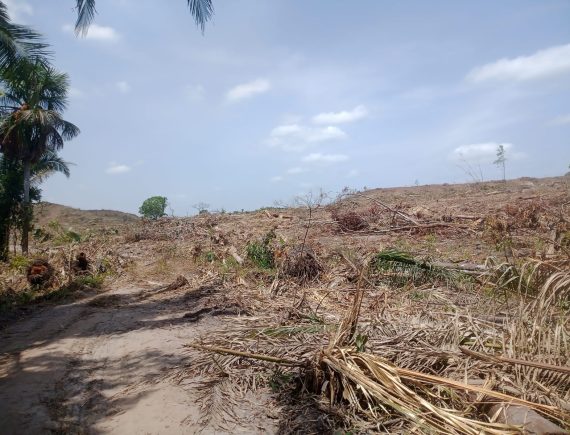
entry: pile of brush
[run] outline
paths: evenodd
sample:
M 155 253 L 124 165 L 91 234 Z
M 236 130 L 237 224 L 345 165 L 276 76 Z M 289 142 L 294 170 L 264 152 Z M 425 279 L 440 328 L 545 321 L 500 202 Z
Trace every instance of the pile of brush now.
M 447 269 L 394 250 L 387 250 L 374 255 L 368 263 L 361 265 L 357 288 L 306 289 L 300 302 L 287 303 L 285 294 L 255 318 L 229 318 L 231 330 L 225 325 L 190 346 L 192 363 L 177 376 L 184 377 L 203 375 L 209 380 L 202 391 L 204 403 L 211 403 L 213 391 L 221 403 L 229 403 L 245 390 L 268 386 L 288 391 L 289 397 L 303 395 L 298 407 L 305 409 L 308 399 L 330 420 L 331 428 L 396 433 L 481 434 L 520 433 L 522 423 L 529 430 L 563 434 L 570 426 L 570 397 L 569 380 L 570 340 L 566 316 L 559 310 L 561 299 L 569 297 L 570 277 L 567 272 L 546 269 L 544 264 L 532 274 L 534 281 L 526 284 L 539 287 L 531 300 L 521 299 L 519 306 L 508 309 L 508 301 L 496 301 L 499 309 L 481 303 L 481 296 L 470 287 L 474 284 L 502 286 L 497 276 L 501 268 L 488 265 L 467 288 L 462 285 L 467 275 L 462 270 Z M 402 304 L 400 294 L 379 283 L 378 276 L 408 279 L 408 285 L 423 282 L 427 299 L 416 305 Z M 342 316 L 337 314 L 347 296 L 353 300 Z M 453 298 L 462 287 L 461 302 L 453 302 Z M 439 312 L 437 307 L 443 303 L 448 309 Z M 221 407 L 227 418 L 236 418 Z M 319 308 L 326 313 L 318 316 Z M 492 309 L 495 314 L 483 314 Z

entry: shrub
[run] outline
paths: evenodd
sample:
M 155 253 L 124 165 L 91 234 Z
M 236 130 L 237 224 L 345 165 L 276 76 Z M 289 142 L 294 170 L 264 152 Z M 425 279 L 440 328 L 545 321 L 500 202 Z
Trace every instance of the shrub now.
M 247 254 L 247 258 L 259 267 L 265 269 L 269 269 L 273 268 L 275 263 L 274 252 L 270 244 L 276 237 L 274 232 L 270 231 L 264 238 L 262 242 L 249 242 L 246 248 Z
M 26 257 L 21 255 L 16 255 L 10 259 L 10 268 L 22 272 L 26 270 L 30 264 L 30 260 Z
M 104 281 L 104 275 L 98 274 L 94 275 L 90 275 L 78 277 L 74 280 L 76 284 L 80 286 L 80 287 L 101 288 Z
M 145 200 L 139 209 L 139 212 L 143 217 L 151 219 L 157 219 L 161 217 L 166 215 L 165 211 L 167 204 L 167 198 L 162 196 L 154 196 Z

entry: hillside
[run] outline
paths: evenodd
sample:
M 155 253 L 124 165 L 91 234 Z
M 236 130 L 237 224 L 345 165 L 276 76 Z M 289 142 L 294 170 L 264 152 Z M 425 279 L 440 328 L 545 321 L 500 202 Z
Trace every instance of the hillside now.
M 119 225 L 118 231 L 96 232 L 84 239 L 33 239 L 33 255 L 48 260 L 55 270 L 53 280 L 41 288 L 28 286 L 22 261 L 0 266 L 0 326 L 0 395 L 0 418 L 10 434 L 26 423 L 31 432 L 84 433 L 411 433 L 480 434 L 520 433 L 512 424 L 528 422 L 529 433 L 564 434 L 570 429 L 570 207 L 570 177 L 557 177 L 455 185 L 435 185 L 345 192 L 334 200 L 319 204 L 306 197 L 309 206 L 145 221 L 124 213 L 81 211 L 55 205 L 46 208 L 65 225 Z M 87 273 L 73 271 L 74 258 L 81 251 L 91 263 Z
M 46 202 L 42 202 L 35 205 L 34 212 L 34 226 L 44 227 L 53 221 L 57 221 L 63 228 L 81 232 L 89 229 L 116 228 L 123 227 L 124 225 L 137 223 L 140 218 L 132 214 L 118 211 L 108 210 L 83 210 L 62 205 Z

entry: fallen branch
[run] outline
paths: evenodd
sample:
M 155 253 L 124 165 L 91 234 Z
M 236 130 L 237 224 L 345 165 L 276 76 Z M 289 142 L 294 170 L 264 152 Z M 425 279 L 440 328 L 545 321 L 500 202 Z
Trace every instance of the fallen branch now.
M 396 214 L 401 217 L 407 221 L 412 223 L 417 226 L 421 225 L 420 223 L 408 215 L 400 211 L 394 209 L 390 207 L 384 203 L 374 198 L 368 196 L 361 193 L 355 193 L 355 195 L 369 200 L 374 203 L 383 207 L 393 213 Z
M 465 215 L 457 215 L 452 217 L 458 219 L 471 220 L 475 220 L 482 219 L 482 217 L 481 216 Z
M 386 229 L 372 230 L 366 232 L 372 233 L 381 234 L 400 231 L 405 231 L 419 228 L 423 228 L 425 229 L 443 227 L 461 229 L 468 230 L 475 233 L 475 231 L 470 227 L 466 225 L 445 223 L 443 222 L 439 222 L 437 223 L 432 223 L 424 224 L 418 223 L 413 225 L 388 228 Z
M 482 387 L 474 385 L 465 384 L 454 380 L 398 367 L 395 368 L 399 376 L 405 379 L 416 382 L 418 381 L 440 386 L 444 385 L 455 389 L 475 392 L 504 401 L 509 404 L 515 404 L 524 406 L 541 411 L 550 416 L 562 419 L 570 417 L 560 409 L 556 407 L 527 401 L 507 394 L 502 393 Z
M 535 362 L 517 359 L 506 357 L 490 355 L 479 352 L 474 351 L 469 349 L 462 346 L 458 346 L 461 352 L 469 356 L 483 360 L 498 363 L 516 364 L 521 365 L 542 369 L 560 372 L 566 374 L 570 374 L 570 367 L 553 365 L 551 364 Z
M 360 274 L 360 278 L 366 282 L 369 285 L 374 288 L 378 290 L 382 290 L 381 289 L 368 279 L 362 272 L 362 271 L 357 268 L 346 256 L 343 252 L 339 252 L 341 256 L 354 271 Z

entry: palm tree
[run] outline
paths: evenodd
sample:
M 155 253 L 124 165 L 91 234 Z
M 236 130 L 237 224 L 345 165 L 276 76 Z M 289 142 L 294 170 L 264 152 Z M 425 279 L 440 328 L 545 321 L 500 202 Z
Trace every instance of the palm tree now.
M 79 134 L 79 128 L 62 118 L 62 112 L 66 109 L 69 84 L 68 76 L 39 61 L 21 61 L 16 69 L 4 77 L 5 93 L 0 99 L 0 110 L 5 114 L 0 122 L 0 151 L 10 160 L 21 161 L 23 169 L 23 205 L 27 213 L 22 230 L 22 252 L 28 253 L 28 235 L 31 218 L 30 197 L 31 169 L 47 152 L 60 150 L 64 146 L 64 142 L 73 138 Z
M 27 27 L 12 23 L 9 17 L 6 5 L 0 0 L 0 72 L 11 69 L 23 58 L 32 58 L 45 61 L 49 54 L 46 50 L 48 45 L 42 42 L 42 36 Z
M 10 230 L 12 226 L 17 224 L 22 221 L 23 177 L 22 164 L 17 161 L 11 161 L 0 154 L 0 261 L 7 260 Z M 54 151 L 48 151 L 31 167 L 31 178 L 30 197 L 34 200 L 39 200 L 41 193 L 39 186 L 48 177 L 56 172 L 63 173 L 66 177 L 70 176 L 69 163 L 65 161 Z
M 84 34 L 86 33 L 96 14 L 95 0 L 76 0 L 76 6 L 78 17 L 76 23 L 76 32 L 79 34 Z M 195 20 L 196 23 L 201 29 L 204 33 L 206 22 L 212 18 L 214 12 L 212 0 L 187 0 L 188 7 Z
M 66 178 L 70 177 L 70 166 L 72 163 L 66 161 L 53 150 L 47 150 L 31 168 L 31 178 L 30 183 L 31 187 L 38 188 L 40 184 L 44 182 L 48 178 L 55 173 L 62 173 Z

